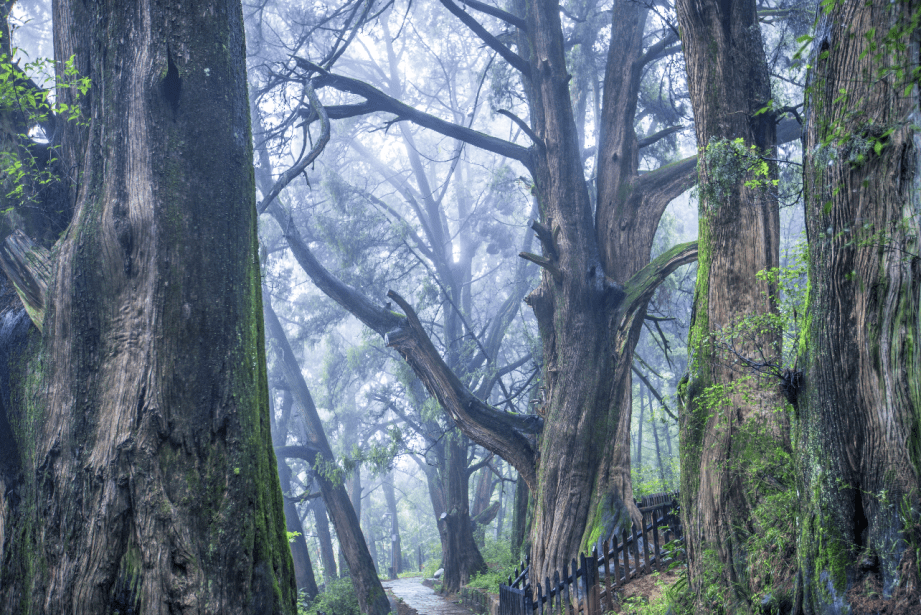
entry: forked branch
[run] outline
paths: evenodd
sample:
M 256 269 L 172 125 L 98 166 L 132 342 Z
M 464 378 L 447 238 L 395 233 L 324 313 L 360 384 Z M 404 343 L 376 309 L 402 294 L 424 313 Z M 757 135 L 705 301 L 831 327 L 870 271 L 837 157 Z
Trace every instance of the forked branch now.
M 387 295 L 406 313 L 406 319 L 400 326 L 387 334 L 386 343 L 400 353 L 429 391 L 452 417 L 462 431 L 476 443 L 504 458 L 516 468 L 532 490 L 537 488 L 535 443 L 529 435 L 539 432 L 542 426 L 541 418 L 534 416 L 524 416 L 503 412 L 476 398 L 445 363 L 426 334 L 413 308 L 397 292 L 391 291 Z
M 408 120 L 420 126 L 480 148 L 519 161 L 530 169 L 531 165 L 531 154 L 527 148 L 442 119 L 414 108 L 388 95 L 363 81 L 323 71 L 314 80 L 314 84 L 317 89 L 327 87 L 364 97 L 366 103 L 327 108 L 329 117 L 338 118 L 352 117 L 375 112 L 384 112 L 396 115 L 396 121 Z M 318 72 L 316 66 L 300 58 L 295 58 L 298 65 L 311 73 Z
M 303 84 L 303 91 L 310 104 L 312 111 L 321 122 L 321 135 L 319 140 L 315 143 L 310 152 L 280 176 L 270 191 L 264 198 L 257 208 L 258 213 L 263 213 L 266 209 L 289 183 L 304 171 L 308 165 L 315 161 L 330 139 L 330 122 L 329 117 L 309 81 L 305 80 Z
M 474 17 L 463 10 L 459 7 L 451 0 L 440 0 L 441 4 L 461 21 L 488 46 L 494 50 L 514 68 L 526 76 L 530 73 L 530 68 L 527 62 L 520 56 L 512 51 L 494 36 L 485 29 Z
M 693 262 L 698 259 L 698 242 L 693 242 L 676 245 L 652 261 L 633 276 L 624 286 L 625 296 L 619 308 L 622 323 L 630 321 L 640 312 L 644 314 L 645 310 L 657 287 L 673 272 L 680 266 Z

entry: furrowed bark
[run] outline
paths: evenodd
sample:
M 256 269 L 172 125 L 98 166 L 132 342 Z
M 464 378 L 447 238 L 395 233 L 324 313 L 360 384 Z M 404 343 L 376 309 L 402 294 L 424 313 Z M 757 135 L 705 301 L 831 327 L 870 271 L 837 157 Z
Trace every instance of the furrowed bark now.
M 918 69 L 917 1 L 870 3 L 845 0 L 820 14 L 810 61 L 813 67 L 807 80 L 805 155 L 806 224 L 809 243 L 809 294 L 798 359 L 805 373 L 797 404 L 801 455 L 798 490 L 803 499 L 798 547 L 802 584 L 801 602 L 804 613 L 826 613 L 834 609 L 909 612 L 919 603 L 918 561 L 921 460 L 921 322 L 921 269 L 919 255 L 921 188 L 918 85 L 912 76 Z M 875 596 L 867 597 L 866 587 L 876 587 Z
M 73 55 L 79 73 L 93 81 L 89 97 L 78 103 L 70 91 L 58 90 L 59 101 L 80 105 L 85 123 L 64 125 L 60 158 L 78 181 L 68 186 L 70 226 L 52 251 L 52 275 L 45 294 L 41 334 L 31 333 L 17 364 L 18 381 L 8 407 L 21 454 L 22 480 L 15 497 L 0 506 L 0 609 L 4 612 L 58 613 L 174 612 L 295 613 L 296 591 L 269 428 L 249 116 L 247 103 L 242 9 L 239 2 L 214 0 L 207 15 L 180 2 L 87 3 L 63 0 L 54 4 L 56 67 Z
M 753 456 L 755 438 L 764 438 L 763 445 L 787 452 L 789 445 L 788 423 L 778 385 L 735 370 L 716 342 L 724 327 L 732 327 L 744 320 L 776 313 L 776 287 L 757 278 L 758 272 L 778 266 L 779 213 L 770 187 L 751 187 L 752 173 L 736 177 L 722 167 L 707 167 L 705 152 L 712 147 L 728 147 L 736 139 L 742 139 L 744 149 L 754 145 L 758 154 L 776 159 L 775 119 L 768 114 L 756 114 L 771 97 L 770 83 L 754 0 L 727 3 L 716 0 L 679 0 L 677 6 L 688 73 L 689 90 L 695 114 L 700 190 L 700 256 L 689 344 L 688 409 L 682 413 L 682 472 L 681 493 L 691 584 L 698 598 L 696 609 L 724 608 L 741 611 L 748 610 L 765 580 L 750 574 L 751 556 L 745 544 L 749 537 L 765 528 L 755 528 L 751 512 L 761 502 L 762 493 L 749 485 L 750 468 L 764 460 Z M 741 353 L 756 357 L 761 351 L 774 362 L 780 362 L 780 332 L 761 326 L 737 342 Z M 791 599 L 790 572 L 776 571 L 772 591 L 779 602 Z M 759 179 L 769 184 L 776 170 Z

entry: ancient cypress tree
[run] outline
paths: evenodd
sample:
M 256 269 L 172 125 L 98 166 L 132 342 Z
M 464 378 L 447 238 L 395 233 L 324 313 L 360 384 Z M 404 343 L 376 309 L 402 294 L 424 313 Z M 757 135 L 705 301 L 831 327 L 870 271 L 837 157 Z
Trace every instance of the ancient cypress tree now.
M 536 500 L 531 554 L 535 578 L 544 578 L 604 534 L 640 515 L 633 503 L 629 468 L 630 370 L 647 303 L 658 284 L 674 269 L 696 259 L 696 244 L 677 246 L 650 263 L 652 242 L 658 222 L 669 201 L 691 186 L 696 159 L 691 158 L 642 174 L 639 169 L 639 150 L 676 132 L 674 126 L 641 140 L 635 130 L 637 95 L 645 68 L 671 51 L 677 37 L 667 33 L 645 49 L 642 41 L 650 9 L 633 2 L 616 3 L 612 15 L 613 36 L 605 66 L 603 91 L 595 92 L 600 140 L 597 152 L 597 185 L 590 188 L 585 179 L 580 123 L 573 109 L 586 109 L 583 98 L 573 103 L 559 2 L 552 0 L 511 3 L 508 11 L 470 1 L 466 12 L 451 0 L 441 3 L 503 60 L 518 78 L 529 115 L 527 122 L 508 113 L 530 141 L 527 147 L 478 132 L 411 107 L 369 84 L 331 70 L 333 60 L 316 64 L 300 57 L 288 75 L 313 90 L 334 89 L 366 99 L 361 103 L 324 106 L 311 98 L 313 111 L 297 111 L 321 122 L 376 112 L 389 114 L 523 164 L 532 177 L 540 216 L 532 225 L 541 246 L 541 254 L 525 253 L 521 256 L 542 266 L 542 282 L 526 299 L 537 317 L 542 342 L 547 399 L 540 416 L 521 417 L 490 406 L 466 386 L 432 344 L 411 305 L 395 292 L 390 295 L 395 311 L 345 285 L 326 270 L 292 228 L 285 231 L 294 256 L 318 287 L 386 339 L 402 356 L 461 431 L 472 440 L 510 462 L 525 480 Z M 515 34 L 500 41 L 477 18 L 497 20 Z M 297 170 L 285 173 L 263 202 L 266 209 Z M 579 10 L 589 19 L 596 5 L 587 1 Z
M 764 488 L 751 485 L 754 464 L 761 463 L 765 448 L 788 450 L 789 426 L 777 382 L 750 372 L 738 356 L 780 365 L 780 331 L 765 319 L 776 313 L 776 286 L 758 278 L 758 273 L 778 266 L 779 211 L 772 184 L 777 172 L 766 160 L 776 159 L 776 117 L 765 110 L 771 99 L 771 88 L 755 1 L 679 0 L 677 5 L 699 152 L 699 261 L 689 344 L 689 381 L 684 389 L 685 409 L 681 417 L 681 495 L 691 581 L 698 598 L 697 609 L 709 608 L 714 597 L 732 611 L 744 611 L 766 579 L 751 574 L 749 537 L 768 528 L 758 528 L 751 512 L 766 494 Z
M 918 562 L 921 459 L 921 358 L 919 307 L 921 263 L 919 256 L 919 177 L 918 39 L 920 3 L 904 0 L 881 3 L 848 0 L 823 3 L 812 45 L 806 100 L 805 175 L 809 292 L 800 350 L 801 388 L 798 397 L 798 447 L 801 452 L 799 493 L 802 500 L 798 553 L 802 578 L 801 608 L 807 613 L 822 613 L 859 604 L 868 611 L 908 612 L 918 604 Z
M 71 56 L 76 70 L 93 84 L 84 99 L 68 88 L 57 91 L 59 100 L 80 108 L 82 122 L 60 122 L 46 133 L 60 147 L 57 170 L 66 189 L 61 203 L 45 203 L 47 213 L 68 212 L 67 229 L 52 241 L 20 225 L 3 246 L 3 267 L 35 326 L 28 324 L 21 309 L 7 304 L 6 321 L 27 323 L 4 336 L 0 490 L 0 610 L 5 612 L 70 613 L 146 612 L 295 613 L 295 584 L 270 436 L 242 12 L 240 1 L 95 3 L 63 0 L 54 4 L 55 58 L 60 72 Z

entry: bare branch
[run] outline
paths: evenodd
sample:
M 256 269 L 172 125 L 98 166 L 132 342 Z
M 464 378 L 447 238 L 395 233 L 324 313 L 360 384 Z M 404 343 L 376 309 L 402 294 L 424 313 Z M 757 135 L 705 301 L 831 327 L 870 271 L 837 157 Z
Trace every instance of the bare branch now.
M 474 0 L 459 0 L 465 5 L 484 13 L 497 18 L 523 31 L 527 32 L 527 27 L 524 19 L 493 6 Z
M 290 219 L 286 217 L 276 204 L 269 210 L 280 226 L 291 250 L 298 263 L 319 289 L 380 335 L 385 335 L 387 331 L 399 325 L 402 316 L 391 311 L 384 306 L 377 305 L 363 294 L 344 283 L 320 264 L 310 250 L 297 228 Z
M 328 110 L 330 117 L 351 117 L 373 112 L 387 112 L 398 116 L 393 122 L 408 120 L 418 125 L 494 153 L 517 160 L 531 169 L 531 155 L 528 149 L 519 145 L 481 133 L 461 125 L 455 124 L 416 109 L 386 94 L 380 90 L 360 80 L 330 73 L 324 73 L 314 79 L 316 88 L 330 87 L 367 98 L 367 103 L 362 105 L 348 105 L 336 108 L 330 106 Z M 339 113 L 345 110 L 349 111 L 349 115 Z M 331 112 L 336 109 L 336 116 Z
M 519 252 L 519 257 L 534 263 L 550 272 L 556 282 L 562 282 L 562 272 L 556 264 L 551 259 L 527 252 Z
M 674 270 L 681 266 L 697 260 L 698 254 L 698 243 L 694 242 L 676 245 L 652 261 L 633 276 L 624 286 L 625 297 L 620 306 L 619 310 L 625 322 L 633 319 L 637 313 L 643 312 L 656 289 Z
M 486 30 L 475 18 L 459 7 L 450 0 L 440 0 L 441 4 L 450 12 L 456 16 L 488 46 L 493 49 L 514 68 L 525 75 L 530 75 L 530 68 L 527 62 L 523 58 L 512 51 L 493 35 Z
M 641 149 L 649 146 L 670 135 L 682 130 L 686 127 L 682 125 L 677 125 L 666 128 L 641 139 L 638 142 L 638 147 Z
M 499 109 L 495 112 L 507 117 L 521 129 L 531 140 L 534 144 L 541 148 L 545 147 L 543 140 L 520 118 L 516 115 L 505 109 Z
M 329 117 L 309 81 L 305 80 L 302 85 L 304 92 L 310 103 L 312 110 L 321 121 L 321 137 L 313 147 L 307 156 L 303 158 L 282 174 L 257 208 L 259 214 L 263 213 L 287 185 L 318 157 L 330 139 L 330 122 Z
M 670 417 L 677 422 L 679 421 L 677 415 L 672 412 L 664 401 L 662 397 L 645 376 L 633 365 L 631 365 L 632 371 L 636 374 L 646 387 L 653 395 L 657 399 L 664 410 L 668 415 Z

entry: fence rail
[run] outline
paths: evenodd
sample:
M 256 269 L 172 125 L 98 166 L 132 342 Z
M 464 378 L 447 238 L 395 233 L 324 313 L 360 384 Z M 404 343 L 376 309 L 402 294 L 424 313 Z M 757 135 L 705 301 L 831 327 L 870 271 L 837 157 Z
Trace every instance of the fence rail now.
M 541 615 L 557 613 L 582 613 L 586 615 L 601 615 L 603 602 L 605 610 L 614 610 L 614 592 L 632 579 L 662 568 L 670 560 L 668 555 L 663 553 L 662 546 L 682 536 L 678 515 L 678 493 L 674 492 L 646 496 L 636 503 L 644 519 L 640 528 L 633 525 L 630 531 L 624 530 L 621 537 L 613 536 L 601 543 L 601 556 L 595 546 L 590 557 L 580 554 L 578 565 L 574 559 L 560 571 L 555 571 L 552 580 L 548 577 L 532 585 L 529 565 L 523 563 L 521 573 L 516 569 L 514 578 L 510 576 L 508 585 L 499 585 L 499 615 L 533 615 L 538 609 Z M 660 529 L 665 530 L 660 537 Z

